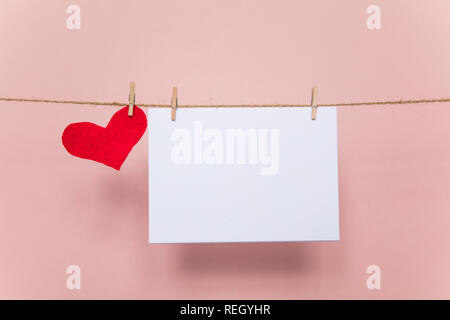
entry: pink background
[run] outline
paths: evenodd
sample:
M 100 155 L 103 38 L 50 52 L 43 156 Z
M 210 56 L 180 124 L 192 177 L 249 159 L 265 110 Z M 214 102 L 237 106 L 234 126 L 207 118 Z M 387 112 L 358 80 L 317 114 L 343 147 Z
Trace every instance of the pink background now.
M 91 121 L 104 126 L 118 108 L 108 107 L 0 102 L 0 298 L 257 298 L 450 298 L 450 104 L 339 108 L 339 153 L 341 220 L 341 242 L 333 243 L 216 244 L 208 245 L 148 245 L 147 240 L 147 137 L 139 141 L 119 173 L 105 166 L 70 156 L 61 145 L 61 133 L 72 122 Z M 137 103 L 169 103 L 172 85 L 179 86 L 179 103 L 309 103 L 312 84 L 319 84 L 319 103 L 406 98 L 440 98 L 450 96 L 450 2 L 446 0 L 426 0 L 268 1 L 105 1 L 34 1 L 2 0 L 0 4 L 0 96 L 108 101 L 127 101 L 129 81 L 136 81 Z M 375 3 L 382 8 L 382 30 L 372 32 L 366 28 L 366 7 Z M 72 264 L 80 265 L 82 273 L 82 290 L 67 290 L 65 268 Z M 65 9 L 71 4 L 80 5 L 82 13 L 81 30 L 67 30 Z M 381 290 L 368 290 L 366 286 L 366 267 L 372 264 L 381 266 Z

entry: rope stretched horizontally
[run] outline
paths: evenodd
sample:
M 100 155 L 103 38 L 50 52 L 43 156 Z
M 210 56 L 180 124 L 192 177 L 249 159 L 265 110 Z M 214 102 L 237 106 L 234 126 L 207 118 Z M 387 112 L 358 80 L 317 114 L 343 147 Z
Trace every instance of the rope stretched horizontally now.
M 343 103 L 321 104 L 316 105 L 319 107 L 350 106 L 393 105 L 410 104 L 433 103 L 443 103 L 450 102 L 450 98 L 442 98 L 440 99 L 431 99 L 409 100 L 376 101 L 368 102 L 351 102 Z M 0 97 L 0 101 L 26 102 L 30 102 L 64 104 L 92 105 L 103 106 L 125 106 L 129 103 L 115 102 L 106 102 L 84 101 L 65 100 L 45 99 L 36 99 L 10 98 Z M 311 107 L 311 105 L 303 104 L 243 104 L 227 105 L 221 104 L 209 105 L 206 104 L 202 105 L 178 105 L 177 108 L 270 108 L 275 107 L 275 108 L 304 107 Z M 157 108 L 171 108 L 171 104 L 154 104 L 136 103 L 136 105 L 140 107 Z

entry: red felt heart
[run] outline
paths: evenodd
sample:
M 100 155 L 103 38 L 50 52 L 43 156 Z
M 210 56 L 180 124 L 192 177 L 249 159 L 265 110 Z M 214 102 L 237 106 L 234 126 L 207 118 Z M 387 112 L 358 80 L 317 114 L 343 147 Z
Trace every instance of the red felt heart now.
M 146 130 L 147 124 L 146 114 L 139 108 L 135 106 L 133 116 L 128 116 L 128 106 L 121 109 L 115 113 L 109 122 L 106 128 L 87 122 L 73 123 L 66 127 L 63 133 L 62 138 L 63 145 L 69 153 L 77 157 L 96 161 L 119 170 L 133 147 L 140 139 Z

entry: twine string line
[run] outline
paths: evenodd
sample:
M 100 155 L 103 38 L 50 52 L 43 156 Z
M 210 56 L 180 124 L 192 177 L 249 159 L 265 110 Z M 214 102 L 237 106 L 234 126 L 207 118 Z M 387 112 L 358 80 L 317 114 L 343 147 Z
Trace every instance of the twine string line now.
M 408 100 L 375 101 L 363 102 L 351 102 L 327 104 L 317 104 L 317 107 L 354 106 L 389 105 L 415 104 L 430 103 L 443 103 L 450 102 L 450 98 L 442 98 L 438 99 L 430 99 Z M 115 102 L 78 101 L 70 100 L 42 99 L 10 98 L 0 97 L 0 101 L 23 102 L 51 103 L 60 104 L 94 105 L 99 106 L 125 106 L 129 103 Z M 312 105 L 304 104 L 235 104 L 231 105 L 219 104 L 203 104 L 201 105 L 177 105 L 177 108 L 270 108 L 308 107 Z M 171 104 L 151 104 L 141 103 L 143 104 L 136 103 L 136 106 L 140 107 L 155 108 L 171 108 Z

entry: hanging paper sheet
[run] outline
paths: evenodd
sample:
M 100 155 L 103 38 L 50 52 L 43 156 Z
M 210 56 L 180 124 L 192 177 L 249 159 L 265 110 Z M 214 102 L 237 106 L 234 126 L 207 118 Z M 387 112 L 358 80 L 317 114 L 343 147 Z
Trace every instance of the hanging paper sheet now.
M 148 114 L 149 150 L 149 243 L 249 242 L 276 241 L 306 241 L 339 240 L 339 217 L 336 107 L 319 108 L 317 120 L 311 120 L 311 108 L 288 108 L 178 109 L 176 121 L 171 121 L 168 109 L 150 109 Z

